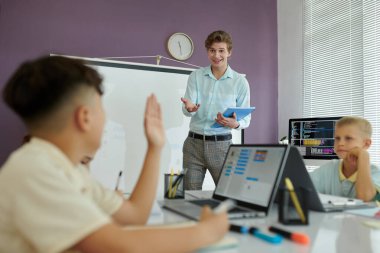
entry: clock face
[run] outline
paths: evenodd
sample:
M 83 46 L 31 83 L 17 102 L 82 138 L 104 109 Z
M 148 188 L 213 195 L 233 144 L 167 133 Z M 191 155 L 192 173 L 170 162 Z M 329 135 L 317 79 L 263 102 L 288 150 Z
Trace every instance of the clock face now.
M 173 33 L 175 34 L 171 35 L 169 39 L 167 44 L 168 50 L 171 56 L 176 59 L 179 60 L 186 60 L 190 58 L 193 52 L 194 48 L 193 42 L 189 36 L 183 33 Z

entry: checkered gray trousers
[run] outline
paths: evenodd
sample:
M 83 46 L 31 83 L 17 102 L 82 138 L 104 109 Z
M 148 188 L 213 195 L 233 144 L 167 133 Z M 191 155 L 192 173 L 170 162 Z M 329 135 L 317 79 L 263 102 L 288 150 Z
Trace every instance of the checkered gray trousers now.
M 225 157 L 228 151 L 229 146 L 232 144 L 232 140 L 220 141 L 205 141 L 188 137 L 187 138 L 184 143 L 183 148 L 183 169 L 187 168 L 187 170 L 184 181 L 185 185 L 185 190 L 201 190 L 205 175 L 208 169 L 216 185 L 220 172 L 222 168 Z

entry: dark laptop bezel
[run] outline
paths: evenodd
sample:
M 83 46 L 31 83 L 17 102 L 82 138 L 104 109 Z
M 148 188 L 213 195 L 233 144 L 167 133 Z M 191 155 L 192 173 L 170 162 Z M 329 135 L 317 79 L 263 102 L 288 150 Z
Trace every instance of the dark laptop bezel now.
M 273 144 L 231 144 L 225 157 L 224 160 L 222 169 L 223 169 L 229 153 L 232 148 L 243 148 L 247 147 L 258 148 L 284 148 L 283 158 L 282 156 L 281 166 L 277 172 L 276 179 L 272 188 L 268 205 L 266 206 L 250 203 L 245 202 L 234 199 L 237 203 L 238 206 L 245 207 L 256 211 L 263 212 L 267 215 L 271 208 L 273 204 L 282 176 L 285 166 L 287 158 L 289 151 L 289 145 Z M 222 174 L 222 171 L 221 172 L 217 182 L 215 190 L 214 190 L 212 198 L 218 200 L 222 201 L 230 198 L 216 193 L 217 187 Z

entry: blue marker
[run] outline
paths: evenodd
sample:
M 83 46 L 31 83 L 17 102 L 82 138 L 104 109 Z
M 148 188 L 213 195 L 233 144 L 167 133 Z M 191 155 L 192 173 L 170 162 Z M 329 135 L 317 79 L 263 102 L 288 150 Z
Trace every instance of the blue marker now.
M 249 232 L 249 227 L 247 226 L 242 226 L 231 224 L 230 225 L 230 230 L 236 232 L 244 234 L 248 234 Z
M 282 242 L 283 238 L 282 236 L 278 235 L 272 235 L 266 234 L 260 231 L 258 228 L 254 227 L 242 226 L 231 224 L 230 226 L 230 230 L 236 232 L 238 232 L 244 234 L 249 234 L 249 233 L 261 239 L 273 244 L 278 244 Z

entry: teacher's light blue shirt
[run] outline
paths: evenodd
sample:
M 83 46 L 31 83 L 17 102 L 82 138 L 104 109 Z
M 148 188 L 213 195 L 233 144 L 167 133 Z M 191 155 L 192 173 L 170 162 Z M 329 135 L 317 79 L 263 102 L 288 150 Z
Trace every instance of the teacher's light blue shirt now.
M 184 115 L 191 117 L 190 126 L 190 131 L 203 135 L 228 134 L 231 132 L 231 128 L 226 127 L 216 128 L 211 128 L 211 126 L 215 121 L 218 112 L 222 113 L 229 107 L 250 107 L 250 88 L 248 82 L 244 76 L 231 69 L 229 65 L 223 76 L 218 80 L 213 76 L 210 66 L 193 71 L 189 77 L 186 92 L 184 97 L 195 104 L 200 104 L 198 111 L 189 113 L 183 104 L 182 108 Z M 239 121 L 239 129 L 247 128 L 250 124 L 251 116 L 249 115 Z

